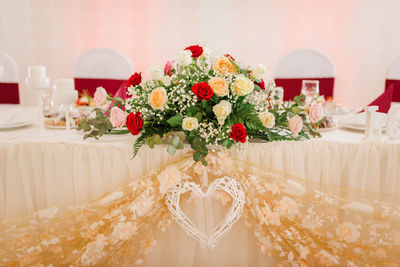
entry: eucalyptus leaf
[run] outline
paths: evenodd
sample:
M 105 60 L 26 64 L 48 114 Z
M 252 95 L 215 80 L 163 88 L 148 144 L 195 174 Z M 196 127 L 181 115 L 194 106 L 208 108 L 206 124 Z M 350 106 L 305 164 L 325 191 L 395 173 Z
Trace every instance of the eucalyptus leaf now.
M 203 166 L 207 166 L 208 164 L 205 158 L 203 156 L 201 159 L 201 162 Z
M 171 143 L 172 146 L 177 147 L 181 141 L 182 140 L 178 137 L 180 136 L 174 136 Z
M 193 158 L 196 162 L 200 161 L 201 156 L 202 157 L 201 153 L 196 151 L 193 155 Z
M 91 128 L 87 122 L 88 121 L 82 120 L 80 124 L 81 128 L 86 132 L 90 131 L 91 129 Z
M 169 145 L 167 150 L 170 155 L 174 155 L 176 152 L 176 148 L 170 145 Z

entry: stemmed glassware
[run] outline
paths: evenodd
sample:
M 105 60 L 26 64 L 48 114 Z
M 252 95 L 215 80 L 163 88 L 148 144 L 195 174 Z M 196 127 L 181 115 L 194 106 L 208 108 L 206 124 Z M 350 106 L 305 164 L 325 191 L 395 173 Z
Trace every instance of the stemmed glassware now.
M 302 86 L 301 93 L 305 95 L 306 97 L 305 102 L 307 103 L 311 103 L 312 100 L 319 95 L 319 81 L 317 80 L 303 80 L 302 82 Z

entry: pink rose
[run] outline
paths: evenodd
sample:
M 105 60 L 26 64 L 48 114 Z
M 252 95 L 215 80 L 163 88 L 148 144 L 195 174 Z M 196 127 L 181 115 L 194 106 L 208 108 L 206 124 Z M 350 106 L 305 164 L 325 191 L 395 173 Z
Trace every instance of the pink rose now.
M 172 76 L 172 73 L 173 65 L 175 61 L 168 61 L 165 66 L 164 69 L 164 74 L 170 76 Z
M 111 107 L 110 121 L 113 126 L 113 127 L 120 128 L 126 124 L 127 116 L 127 114 L 121 109 L 115 106 L 112 109 Z
M 94 101 L 96 105 L 97 106 L 101 106 L 105 104 L 107 99 L 107 94 L 106 90 L 102 87 L 98 87 L 97 86 L 96 91 L 94 94 Z
M 310 107 L 309 109 L 309 113 L 310 121 L 313 123 L 315 123 L 319 121 L 324 117 L 324 113 L 323 108 L 321 103 L 319 103 L 313 102 Z
M 289 119 L 289 129 L 297 136 L 300 131 L 301 131 L 303 126 L 303 122 L 302 118 L 298 115 L 295 115 L 295 116 Z

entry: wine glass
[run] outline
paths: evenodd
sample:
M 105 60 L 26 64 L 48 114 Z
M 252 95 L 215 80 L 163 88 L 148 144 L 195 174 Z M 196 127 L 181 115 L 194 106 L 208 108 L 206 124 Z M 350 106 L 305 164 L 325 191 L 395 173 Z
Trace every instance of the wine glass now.
M 302 83 L 302 88 L 301 93 L 305 95 L 306 97 L 305 101 L 306 103 L 310 103 L 313 99 L 319 95 L 319 81 L 317 80 L 303 80 Z

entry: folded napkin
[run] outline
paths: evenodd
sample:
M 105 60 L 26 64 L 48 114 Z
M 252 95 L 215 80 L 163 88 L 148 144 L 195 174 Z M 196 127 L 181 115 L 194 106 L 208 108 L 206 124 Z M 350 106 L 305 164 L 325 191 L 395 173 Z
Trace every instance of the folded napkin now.
M 340 124 L 344 124 L 361 128 L 365 128 L 366 122 L 366 112 L 362 112 L 354 115 L 350 115 L 343 118 Z M 376 125 L 381 127 L 385 126 L 387 117 L 388 116 L 384 113 L 377 112 L 375 118 L 376 116 Z
M 387 113 L 388 113 L 389 109 L 390 109 L 392 100 L 393 92 L 393 85 L 392 85 L 387 89 L 386 89 L 384 93 L 383 93 L 376 99 L 367 106 L 378 106 L 378 112 Z
M 116 97 L 120 97 L 125 100 L 127 97 L 127 90 L 125 82 L 124 83 L 123 82 L 117 91 L 114 96 L 114 98 Z
M 127 91 L 126 84 L 127 83 L 123 82 L 113 97 L 115 98 L 117 97 L 121 97 L 124 101 L 127 97 Z M 114 101 L 110 101 L 112 102 L 108 105 L 107 110 L 110 110 L 114 103 Z M 124 110 L 124 107 L 118 106 L 121 108 Z
M 17 105 L 0 105 L 0 127 L 4 127 L 11 126 L 27 122 L 31 121 L 30 120 L 30 118 L 22 108 Z

